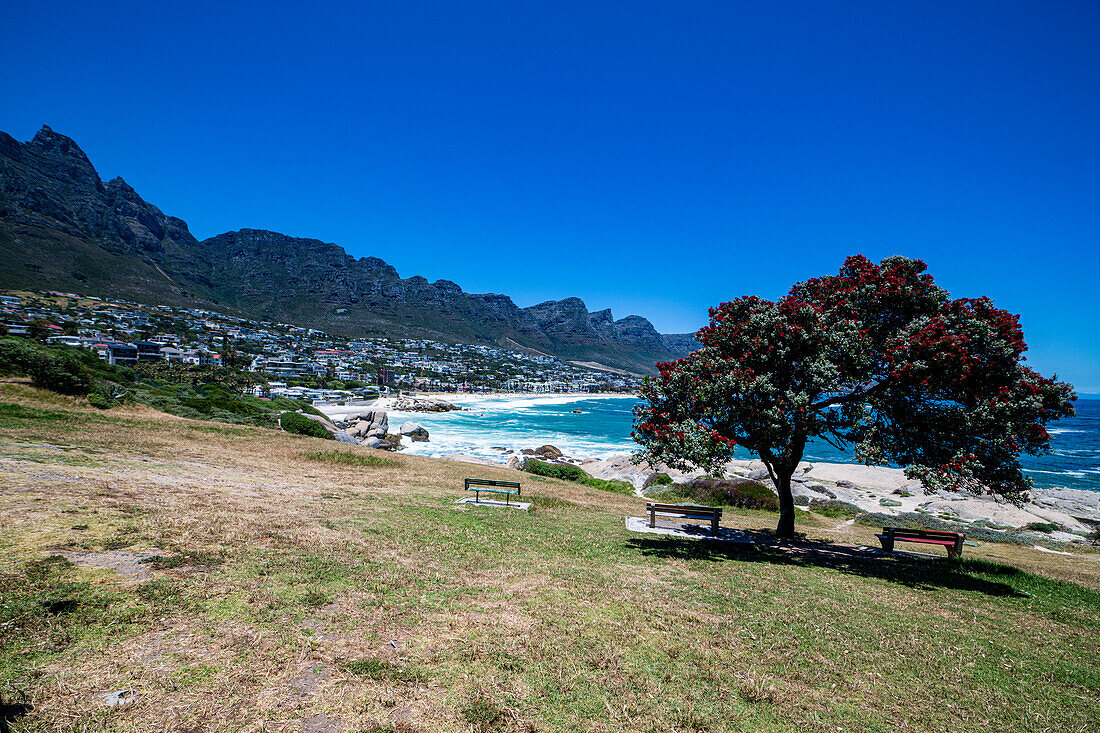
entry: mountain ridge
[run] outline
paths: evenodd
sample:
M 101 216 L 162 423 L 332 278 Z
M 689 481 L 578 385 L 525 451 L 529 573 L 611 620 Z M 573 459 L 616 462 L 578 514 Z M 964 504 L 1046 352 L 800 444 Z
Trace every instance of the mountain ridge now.
M 571 297 L 520 308 L 506 294 L 465 292 L 457 283 L 442 279 L 431 282 L 418 274 L 403 279 L 392 265 L 377 257 L 353 257 L 337 244 L 247 227 L 198 241 L 183 220 L 163 213 L 118 176 L 105 184 L 78 143 L 45 126 L 25 144 L 0 131 L 0 254 L 7 264 L 0 272 L 0 287 L 69 290 L 124 297 L 138 301 L 227 309 L 252 318 L 289 321 L 350 336 L 393 335 L 500 345 L 510 343 L 571 360 L 587 361 L 650 374 L 656 362 L 673 359 L 698 346 L 690 334 L 661 335 L 645 317 L 632 315 L 616 320 L 609 309 L 590 312 L 582 299 Z

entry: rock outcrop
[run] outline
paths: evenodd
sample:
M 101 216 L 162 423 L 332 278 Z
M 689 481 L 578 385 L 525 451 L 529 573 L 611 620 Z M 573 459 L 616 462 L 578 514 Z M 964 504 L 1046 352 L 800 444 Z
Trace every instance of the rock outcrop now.
M 429 432 L 423 427 L 416 422 L 407 421 L 401 425 L 398 431 L 400 435 L 408 437 L 412 440 L 418 442 L 428 441 L 429 437 Z

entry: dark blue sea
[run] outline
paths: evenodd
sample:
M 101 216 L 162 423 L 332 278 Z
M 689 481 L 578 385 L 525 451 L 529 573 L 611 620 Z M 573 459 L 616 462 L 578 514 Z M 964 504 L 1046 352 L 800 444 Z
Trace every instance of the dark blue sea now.
M 1075 404 L 1077 416 L 1048 424 L 1053 453 L 1042 456 L 1022 455 L 1021 460 L 1025 473 L 1033 479 L 1036 486 L 1044 488 L 1059 487 L 1100 491 L 1100 400 L 1090 399 L 1079 399 Z M 806 459 L 838 463 L 854 462 L 849 453 L 838 451 L 826 443 L 819 441 L 807 447 Z
M 579 458 L 600 458 L 632 452 L 638 447 L 631 440 L 633 398 L 598 398 L 552 395 L 539 397 L 503 396 L 472 397 L 461 401 L 468 410 L 461 412 L 422 414 L 391 414 L 390 419 L 394 424 L 407 419 L 422 423 L 432 434 L 430 442 L 409 444 L 408 452 L 438 456 L 454 453 L 463 453 L 503 462 L 510 454 L 501 449 L 516 450 L 550 444 L 556 445 L 568 455 Z M 1054 453 L 1040 457 L 1023 456 L 1021 462 L 1038 487 L 1064 487 L 1100 491 L 1100 399 L 1081 399 L 1076 402 L 1077 416 L 1049 424 Z M 854 463 L 851 453 L 837 450 L 821 440 L 808 446 L 805 460 L 841 463 Z

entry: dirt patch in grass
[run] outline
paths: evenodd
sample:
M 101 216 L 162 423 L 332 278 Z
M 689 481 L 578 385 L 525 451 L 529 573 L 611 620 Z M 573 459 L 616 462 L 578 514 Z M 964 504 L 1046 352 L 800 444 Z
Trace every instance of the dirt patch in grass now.
M 111 550 L 102 552 L 86 551 L 77 551 L 61 549 L 54 552 L 78 565 L 93 568 L 103 568 L 112 570 L 127 578 L 142 580 L 150 577 L 151 573 L 148 562 L 157 556 L 152 553 L 141 553 L 125 550 Z

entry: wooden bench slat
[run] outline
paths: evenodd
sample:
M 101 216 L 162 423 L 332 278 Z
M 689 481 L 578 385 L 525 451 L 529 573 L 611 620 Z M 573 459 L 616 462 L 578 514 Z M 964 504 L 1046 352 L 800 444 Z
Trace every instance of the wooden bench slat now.
M 900 541 L 924 544 L 936 544 L 947 547 L 948 556 L 954 558 L 961 554 L 963 541 L 966 535 L 955 532 L 933 530 L 911 529 L 893 527 L 883 527 L 883 534 L 877 535 L 884 550 L 892 553 L 895 541 Z
M 505 494 L 507 505 L 510 501 L 511 496 L 517 496 L 521 495 L 521 487 L 519 482 L 501 481 L 486 479 L 464 478 L 464 490 L 469 491 L 475 491 L 475 501 L 479 501 L 480 492 L 490 493 Z M 503 488 L 490 488 L 492 487 L 505 487 Z
M 722 508 L 688 504 L 669 504 L 653 502 L 647 502 L 646 509 L 650 516 L 650 528 L 655 527 L 656 515 L 679 518 L 710 520 L 712 535 L 717 532 L 722 512 Z

